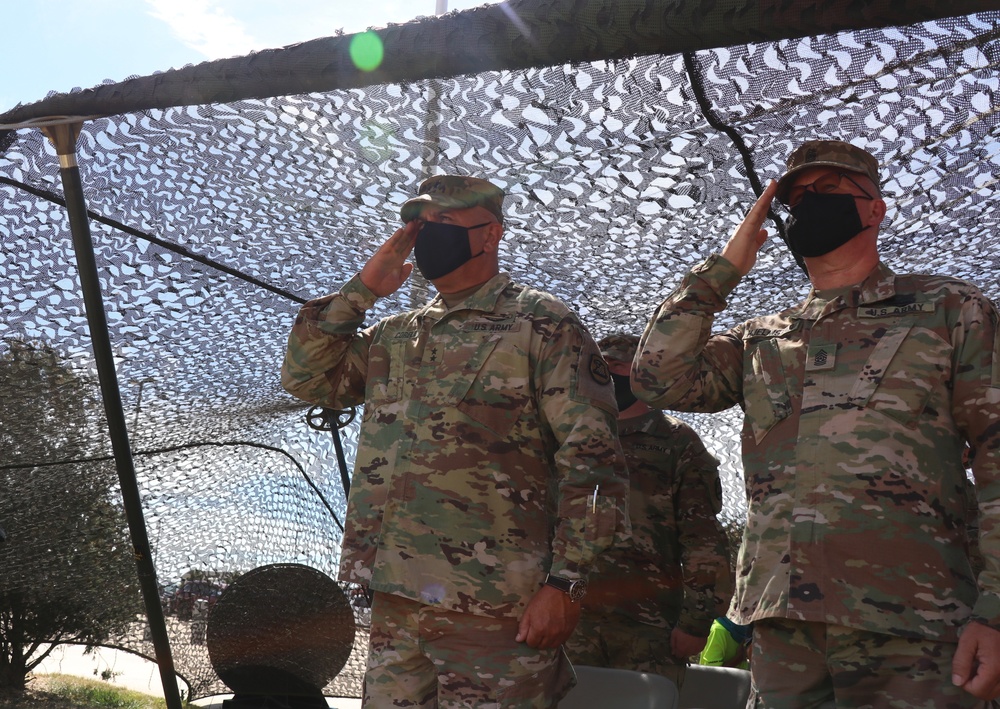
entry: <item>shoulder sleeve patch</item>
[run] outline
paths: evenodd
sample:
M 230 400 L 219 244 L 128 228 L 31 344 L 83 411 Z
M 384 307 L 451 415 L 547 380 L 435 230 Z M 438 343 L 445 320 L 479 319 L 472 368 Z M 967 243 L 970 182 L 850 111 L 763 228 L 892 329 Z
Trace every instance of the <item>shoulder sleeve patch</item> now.
M 610 370 L 596 344 L 586 331 L 580 328 L 577 335 L 578 356 L 575 362 L 570 394 L 572 399 L 598 406 L 616 416 L 617 412 L 612 388 Z
M 590 374 L 594 381 L 601 385 L 607 385 L 611 380 L 609 369 L 607 364 L 603 357 L 598 353 L 592 353 L 590 356 L 590 363 L 589 368 Z

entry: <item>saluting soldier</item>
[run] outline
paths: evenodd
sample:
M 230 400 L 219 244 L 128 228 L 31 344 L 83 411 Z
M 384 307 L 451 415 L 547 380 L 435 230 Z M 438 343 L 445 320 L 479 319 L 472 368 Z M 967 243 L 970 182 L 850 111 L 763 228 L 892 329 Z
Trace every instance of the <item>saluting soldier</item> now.
M 896 274 L 880 260 L 876 241 L 886 211 L 875 156 L 845 141 L 820 140 L 803 143 L 789 156 L 786 174 L 768 186 L 719 254 L 692 269 L 653 315 L 642 338 L 632 374 L 637 395 L 654 406 L 712 413 L 738 404 L 745 412 L 742 441 L 749 515 L 738 563 L 737 589 L 728 617 L 738 624 L 754 623 L 751 670 L 759 707 L 811 707 L 835 700 L 836 706 L 965 707 L 1000 695 L 1000 360 L 997 310 L 975 285 L 945 276 Z M 813 289 L 804 302 L 776 314 L 758 317 L 713 335 L 711 323 L 741 279 L 751 270 L 767 234 L 762 225 L 774 197 L 788 209 L 787 243 L 807 269 Z M 971 569 L 966 536 L 966 477 L 962 454 L 968 443 L 976 452 L 972 464 L 979 499 L 982 554 L 986 568 L 977 581 Z
M 499 269 L 498 252 L 504 229 L 503 190 L 484 179 L 442 174 L 422 182 L 418 195 L 401 206 L 403 224 L 339 292 L 304 304 L 292 329 L 282 373 L 284 388 L 299 398 L 335 409 L 365 404 L 347 513 L 340 570 L 340 579 L 363 584 L 374 593 L 370 647 L 364 702 L 367 707 L 554 706 L 575 680 L 561 645 L 575 627 L 588 576 L 597 555 L 628 532 L 627 478 L 616 434 L 616 410 L 610 375 L 594 341 L 573 311 L 553 296 L 516 283 Z M 392 295 L 412 273 L 411 251 L 420 271 L 439 293 L 426 306 L 364 326 L 365 314 L 378 298 Z

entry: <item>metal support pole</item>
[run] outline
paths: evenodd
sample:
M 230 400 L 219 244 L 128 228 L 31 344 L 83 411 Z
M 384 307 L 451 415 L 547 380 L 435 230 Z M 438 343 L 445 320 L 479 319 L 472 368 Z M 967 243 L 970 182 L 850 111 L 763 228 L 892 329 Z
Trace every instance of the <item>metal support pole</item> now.
M 429 154 L 428 160 L 423 165 L 421 181 L 433 175 L 437 164 L 437 153 L 440 148 L 440 133 L 439 126 L 442 83 L 434 79 L 428 79 L 427 84 L 427 109 L 424 130 L 424 145 Z M 422 275 L 418 269 L 414 269 L 409 278 L 409 295 L 410 307 L 416 308 L 428 302 L 432 296 L 429 283 Z M 439 17 L 447 12 L 447 0 L 436 0 L 435 13 Z
M 82 121 L 55 124 L 43 127 L 42 131 L 56 147 L 74 247 L 106 416 L 140 583 L 166 703 L 168 709 L 182 709 L 165 621 L 160 602 L 155 570 L 152 559 L 113 356 L 83 189 L 76 157 L 76 140 L 82 127 Z
M 440 132 L 439 128 L 441 99 L 440 95 L 442 88 L 441 82 L 432 79 L 427 82 L 428 88 L 427 116 L 425 126 L 425 145 L 429 148 L 431 157 L 429 163 L 425 165 L 423 178 L 430 177 L 437 163 L 437 153 L 440 147 Z M 439 16 L 447 13 L 447 0 L 436 0 L 436 7 L 435 14 Z

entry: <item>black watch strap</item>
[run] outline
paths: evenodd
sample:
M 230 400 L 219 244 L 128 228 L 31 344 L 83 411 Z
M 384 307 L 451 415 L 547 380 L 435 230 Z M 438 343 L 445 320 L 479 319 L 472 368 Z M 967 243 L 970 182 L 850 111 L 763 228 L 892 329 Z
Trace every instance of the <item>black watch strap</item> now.
M 586 595 L 587 587 L 587 582 L 581 579 L 575 580 L 568 579 L 548 574 L 545 579 L 544 584 L 552 587 L 565 593 L 570 596 L 571 601 L 579 601 Z

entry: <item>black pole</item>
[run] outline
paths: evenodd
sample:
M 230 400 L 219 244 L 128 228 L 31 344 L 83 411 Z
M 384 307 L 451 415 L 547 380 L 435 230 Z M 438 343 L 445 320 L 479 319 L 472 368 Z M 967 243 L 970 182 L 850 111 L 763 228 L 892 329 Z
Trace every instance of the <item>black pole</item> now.
M 353 407 L 343 410 L 337 410 L 321 406 L 312 406 L 306 415 L 307 425 L 314 430 L 323 431 L 329 430 L 333 438 L 345 499 L 349 496 L 351 478 L 347 465 L 346 458 L 339 430 L 347 426 L 354 420 L 357 410 Z
M 87 214 L 87 209 L 75 153 L 76 139 L 82 126 L 81 122 L 45 126 L 42 131 L 56 147 L 74 247 L 106 416 L 140 583 L 166 703 L 168 709 L 182 709 L 165 621 L 160 602 L 155 570 L 152 559 L 113 356 L 94 250 Z
M 335 450 L 338 462 L 345 498 L 345 501 L 349 495 L 350 487 L 350 476 L 348 472 L 345 454 L 338 427 L 332 431 L 335 446 Z

